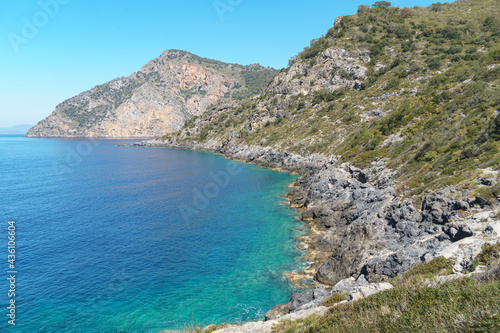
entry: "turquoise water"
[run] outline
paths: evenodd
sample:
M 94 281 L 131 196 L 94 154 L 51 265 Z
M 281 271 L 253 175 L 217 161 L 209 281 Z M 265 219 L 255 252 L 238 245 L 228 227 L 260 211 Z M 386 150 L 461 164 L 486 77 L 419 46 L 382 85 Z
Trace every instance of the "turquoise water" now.
M 293 291 L 281 273 L 301 267 L 301 254 L 295 248 L 295 238 L 304 232 L 304 227 L 280 196 L 288 191 L 287 186 L 296 176 L 229 160 L 211 153 L 180 150 L 117 147 L 122 141 L 112 140 L 96 141 L 32 139 L 15 136 L 0 136 L 0 259 L 0 280 L 4 281 L 0 295 L 0 332 L 157 332 L 168 329 L 182 329 L 188 325 L 247 321 L 261 318 L 275 304 L 286 302 Z M 7 324 L 8 287 L 7 276 L 7 221 L 16 220 L 17 237 L 16 328 Z

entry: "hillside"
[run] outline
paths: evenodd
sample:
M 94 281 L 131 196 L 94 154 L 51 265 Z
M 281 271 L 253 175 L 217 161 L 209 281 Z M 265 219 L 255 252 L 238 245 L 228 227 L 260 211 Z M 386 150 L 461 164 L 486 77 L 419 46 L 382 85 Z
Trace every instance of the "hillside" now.
M 212 148 L 223 143 L 270 146 L 282 150 L 303 155 L 318 153 L 341 156 L 341 160 L 362 168 L 367 166 L 376 158 L 388 158 L 388 166 L 397 171 L 398 192 L 411 196 L 421 196 L 426 189 L 438 190 L 453 184 L 465 190 L 487 191 L 477 187 L 473 181 L 481 175 L 479 170 L 491 167 L 496 170 L 500 164 L 499 146 L 500 130 L 499 98 L 500 48 L 499 38 L 500 28 L 498 3 L 493 0 L 456 1 L 450 4 L 435 4 L 427 8 L 404 8 L 386 7 L 382 1 L 377 7 L 361 6 L 356 15 L 337 18 L 335 26 L 290 61 L 289 67 L 281 71 L 258 99 L 214 108 L 201 117 L 195 117 L 180 131 L 162 138 L 167 142 L 178 143 L 194 142 Z
M 59 104 L 51 115 L 39 123 L 26 134 L 31 137 L 153 137 L 180 129 L 185 122 L 192 117 L 201 115 L 208 107 L 219 102 L 225 98 L 240 99 L 250 97 L 261 92 L 275 74 L 275 70 L 256 65 L 244 66 L 225 63 L 200 57 L 184 51 L 169 50 L 147 64 L 138 72 L 126 77 L 119 78 L 94 88 Z

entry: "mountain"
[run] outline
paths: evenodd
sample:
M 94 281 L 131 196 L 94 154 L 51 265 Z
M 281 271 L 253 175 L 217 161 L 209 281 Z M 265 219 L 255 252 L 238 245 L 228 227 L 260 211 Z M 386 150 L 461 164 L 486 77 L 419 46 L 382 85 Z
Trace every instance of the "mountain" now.
M 23 124 L 19 125 L 5 128 L 0 128 L 0 134 L 9 134 L 16 135 L 14 134 L 22 135 L 26 134 L 26 133 L 29 129 L 33 127 L 33 125 Z
M 188 52 L 176 50 L 167 50 L 159 57 L 149 62 L 138 72 L 126 77 L 122 77 L 93 88 L 59 104 L 51 115 L 28 131 L 27 137 L 154 137 L 180 129 L 186 120 L 200 115 L 209 107 L 229 97 L 236 100 L 253 96 L 261 91 L 275 74 L 276 70 L 256 65 L 242 66 L 199 57 Z

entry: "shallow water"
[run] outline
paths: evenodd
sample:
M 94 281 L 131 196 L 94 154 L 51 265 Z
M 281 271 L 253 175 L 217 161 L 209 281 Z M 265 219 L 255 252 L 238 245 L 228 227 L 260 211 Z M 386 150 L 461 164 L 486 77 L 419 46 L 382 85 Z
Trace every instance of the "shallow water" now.
M 178 150 L 120 147 L 115 146 L 128 141 L 108 140 L 99 141 L 32 139 L 17 136 L 0 136 L 0 195 L 1 199 L 0 258 L 5 258 L 0 268 L 3 290 L 0 294 L 0 331 L 25 332 L 157 332 L 167 329 L 182 329 L 187 325 L 245 321 L 263 318 L 264 313 L 276 304 L 286 302 L 293 291 L 281 274 L 286 271 L 298 269 L 301 264 L 300 253 L 295 250 L 295 238 L 304 232 L 304 227 L 280 196 L 288 191 L 287 186 L 296 176 L 234 161 L 206 152 Z M 10 219 L 16 220 L 17 233 L 16 328 L 7 324 L 7 226 Z

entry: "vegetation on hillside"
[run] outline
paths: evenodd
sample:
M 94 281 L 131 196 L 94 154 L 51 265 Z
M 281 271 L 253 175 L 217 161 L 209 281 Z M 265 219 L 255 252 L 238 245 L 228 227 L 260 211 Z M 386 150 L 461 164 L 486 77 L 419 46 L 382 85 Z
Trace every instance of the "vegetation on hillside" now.
M 304 320 L 283 322 L 276 328 L 275 332 L 332 332 L 477 332 L 494 332 L 500 330 L 499 304 L 498 300 L 500 296 L 500 283 L 498 279 L 486 282 L 478 283 L 472 278 L 466 278 L 449 282 L 437 287 L 426 287 L 417 282 L 398 286 L 391 290 L 380 293 L 359 301 L 335 307 L 326 318 L 320 318 L 316 316 L 309 317 Z
M 198 64 L 216 71 L 231 79 L 239 81 L 232 87 L 232 90 L 226 99 L 241 100 L 251 98 L 263 92 L 269 83 L 276 75 L 278 71 L 272 68 L 254 64 L 245 66 L 237 64 L 229 64 L 217 60 L 200 57 L 184 51 L 177 51 L 189 57 L 184 59 L 193 64 Z
M 377 157 L 388 158 L 390 167 L 396 170 L 400 181 L 398 190 L 407 195 L 420 195 L 427 189 L 440 189 L 450 185 L 478 194 L 487 191 L 472 181 L 481 175 L 480 169 L 491 168 L 497 171 L 500 167 L 500 88 L 500 26 L 498 2 L 494 0 L 469 0 L 443 4 L 437 3 L 427 7 L 401 8 L 391 7 L 389 2 L 380 1 L 371 6 L 360 6 L 357 14 L 338 18 L 336 25 L 290 61 L 290 66 L 282 71 L 275 80 L 282 81 L 293 64 L 300 63 L 306 67 L 305 77 L 316 67 L 322 66 L 317 60 L 326 49 L 334 47 L 346 50 L 367 50 L 370 55 L 366 76 L 358 88 L 340 88 L 333 92 L 317 88 L 307 95 L 278 95 L 268 91 L 256 99 L 241 102 L 239 107 L 219 113 L 217 118 L 209 123 L 199 122 L 167 138 L 182 141 L 224 140 L 230 132 L 237 132 L 243 142 L 257 145 L 263 143 L 297 153 L 320 153 L 342 156 L 342 160 L 364 168 Z M 263 125 L 252 128 L 249 124 L 255 118 L 269 119 Z M 489 191 L 484 195 L 493 200 L 498 193 Z M 350 73 L 342 72 L 339 77 L 349 79 Z

